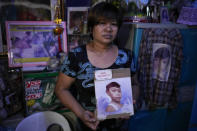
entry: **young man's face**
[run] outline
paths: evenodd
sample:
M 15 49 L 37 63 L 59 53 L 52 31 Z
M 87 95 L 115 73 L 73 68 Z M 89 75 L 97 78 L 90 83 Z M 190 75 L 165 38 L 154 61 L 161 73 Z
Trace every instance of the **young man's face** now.
M 107 92 L 107 94 L 111 97 L 112 101 L 119 102 L 120 102 L 122 96 L 121 91 L 121 89 L 117 87 L 113 87 L 109 88 L 109 90 Z
M 169 58 L 165 58 L 161 59 L 159 58 L 155 58 L 154 61 L 154 69 L 161 72 L 162 71 L 168 70 L 167 69 L 169 62 Z

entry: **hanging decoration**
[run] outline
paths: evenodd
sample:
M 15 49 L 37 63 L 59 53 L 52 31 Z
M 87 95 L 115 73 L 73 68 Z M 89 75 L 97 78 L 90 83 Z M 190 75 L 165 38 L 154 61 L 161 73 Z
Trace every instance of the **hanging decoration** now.
M 61 35 L 64 29 L 60 26 L 62 21 L 61 17 L 59 16 L 61 16 L 60 13 L 60 0 L 58 0 L 57 4 L 55 8 L 55 13 L 56 11 L 55 17 L 56 17 L 54 21 L 57 25 L 55 29 L 54 30 L 54 34 L 57 35 L 58 35 L 58 40 L 59 52 L 62 52 Z
M 66 55 L 67 54 L 63 51 L 62 47 L 62 43 L 61 36 L 64 30 L 65 29 L 61 27 L 62 22 L 60 10 L 60 0 L 58 0 L 57 3 L 57 5 L 55 7 L 55 17 L 54 21 L 56 24 L 56 29 L 55 27 L 53 31 L 54 33 L 54 34 L 58 36 L 58 50 L 59 50 L 56 56 L 56 57 L 49 58 L 51 59 L 48 62 L 48 69 L 51 70 L 56 70 L 60 69 L 58 68 L 59 66 L 62 62 Z

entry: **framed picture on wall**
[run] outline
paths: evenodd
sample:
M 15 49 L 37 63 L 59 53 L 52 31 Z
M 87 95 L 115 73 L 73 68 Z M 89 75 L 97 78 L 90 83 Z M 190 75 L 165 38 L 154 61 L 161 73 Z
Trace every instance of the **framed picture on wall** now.
M 179 15 L 177 21 L 177 23 L 189 25 L 197 25 L 197 8 L 189 7 L 182 7 Z
M 169 19 L 168 8 L 164 6 L 163 6 L 161 7 L 160 8 L 160 23 L 169 23 Z
M 88 11 L 88 7 L 68 7 L 67 22 L 68 20 L 68 34 L 86 34 L 87 32 L 87 19 Z
M 61 50 L 65 52 L 67 52 L 67 46 L 66 27 L 66 23 L 64 22 L 58 25 L 63 28 L 63 32 L 59 35 L 54 34 L 54 30 L 57 26 L 57 24 L 51 21 L 6 21 L 6 32 L 7 40 L 8 52 L 9 66 L 12 67 L 24 67 L 41 66 L 45 66 L 47 65 L 47 61 L 52 57 L 57 55 Z

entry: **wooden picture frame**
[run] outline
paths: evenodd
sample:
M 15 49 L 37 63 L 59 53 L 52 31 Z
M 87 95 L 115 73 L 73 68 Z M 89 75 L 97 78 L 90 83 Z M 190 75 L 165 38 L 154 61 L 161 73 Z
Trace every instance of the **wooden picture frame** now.
M 67 19 L 68 23 L 67 28 L 68 26 L 67 30 L 68 28 L 68 34 L 87 34 L 87 19 L 88 11 L 89 7 L 68 7 L 67 14 Z
M 64 22 L 58 25 L 63 28 L 63 32 L 59 35 L 54 34 L 54 30 L 57 26 L 57 25 L 57 24 L 51 21 L 6 21 L 6 26 L 7 44 L 8 52 L 9 66 L 12 67 L 33 67 L 46 66 L 47 62 L 50 58 L 51 57 L 56 56 L 59 51 L 59 47 L 63 50 L 61 51 L 67 52 L 67 44 L 66 27 L 66 23 Z M 59 37 L 60 41 L 58 42 Z M 61 47 L 60 46 L 61 43 Z

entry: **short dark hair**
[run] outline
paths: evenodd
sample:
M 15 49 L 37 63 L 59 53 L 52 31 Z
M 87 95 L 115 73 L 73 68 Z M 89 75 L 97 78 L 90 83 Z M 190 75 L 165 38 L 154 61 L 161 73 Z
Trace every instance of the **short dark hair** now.
M 165 58 L 169 58 L 170 56 L 170 52 L 168 48 L 164 47 L 157 49 L 155 53 L 154 52 L 154 57 L 157 58 L 164 59 Z
M 115 87 L 120 88 L 120 85 L 116 82 L 110 82 L 106 87 L 106 91 L 110 91 L 108 90 L 112 87 Z
M 97 4 L 91 8 L 90 9 L 88 15 L 88 23 L 87 21 L 88 27 L 88 31 L 91 32 L 94 26 L 98 24 L 100 21 L 101 20 L 116 20 L 116 21 L 118 25 L 118 27 L 120 27 L 122 23 L 122 18 L 123 16 L 121 10 L 120 11 L 117 7 L 110 3 L 106 2 L 101 2 Z

